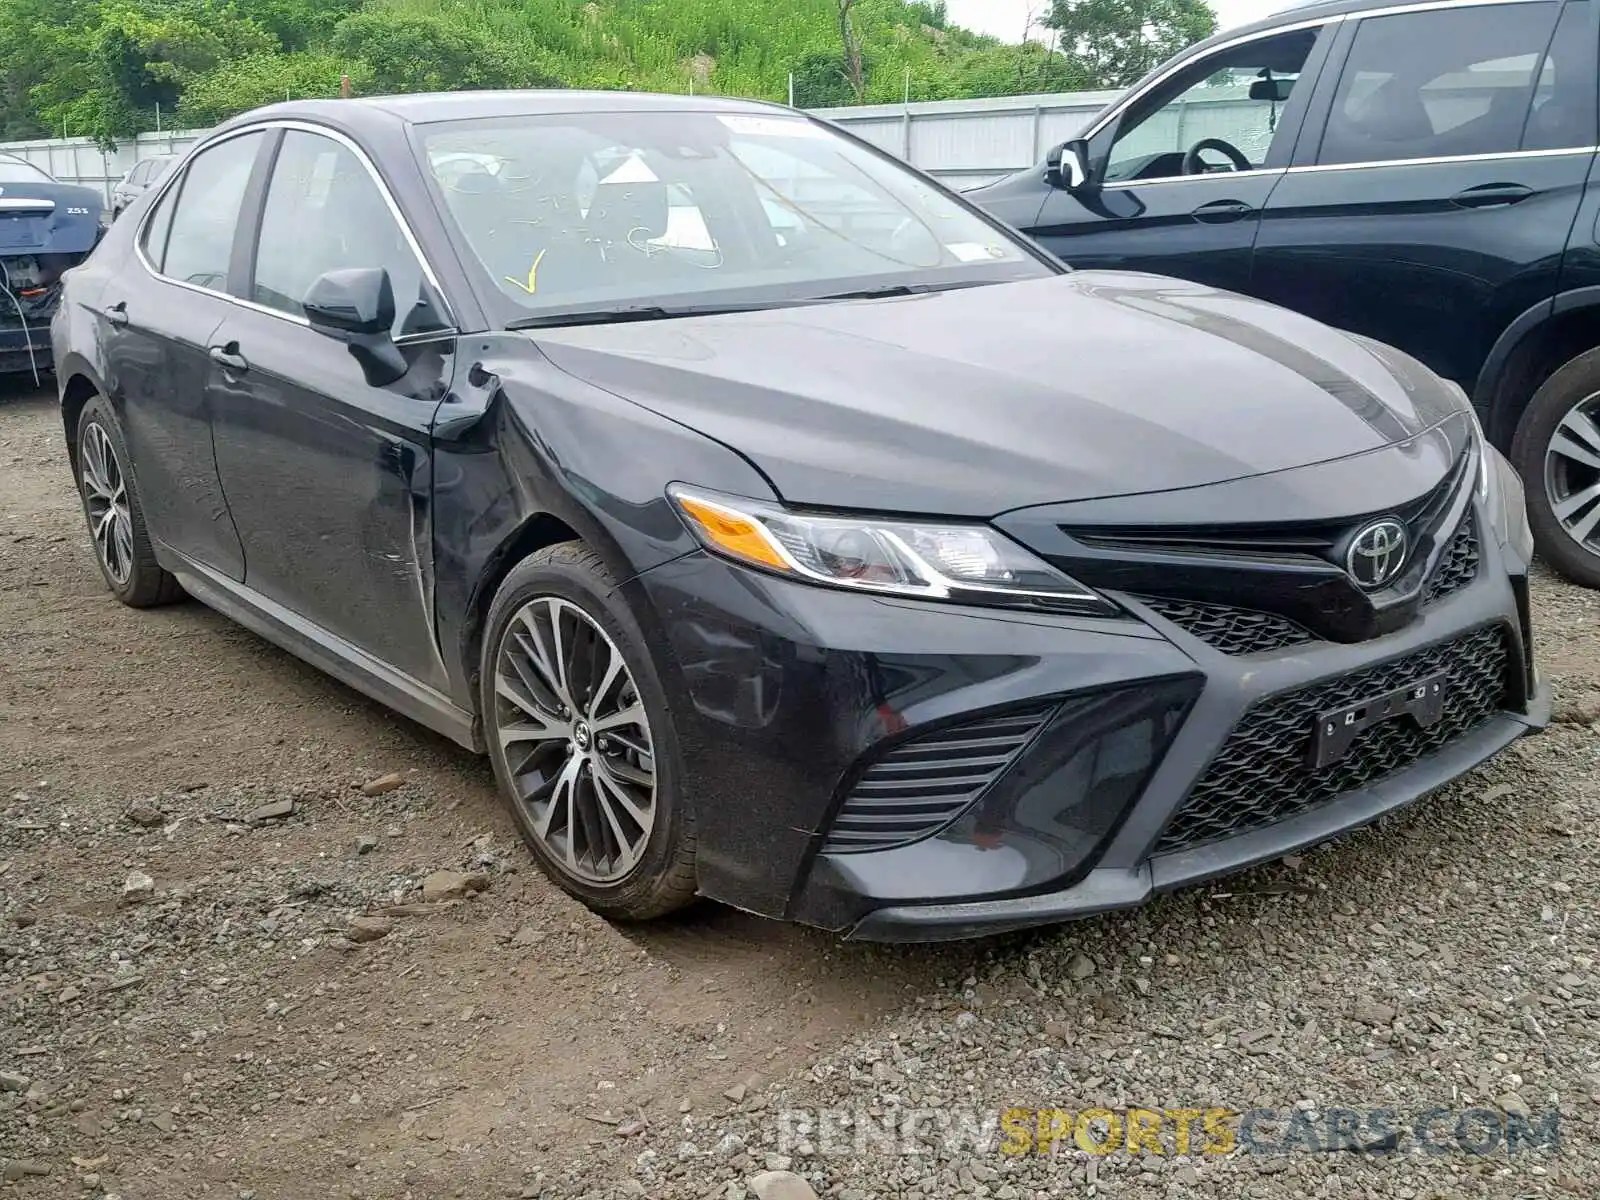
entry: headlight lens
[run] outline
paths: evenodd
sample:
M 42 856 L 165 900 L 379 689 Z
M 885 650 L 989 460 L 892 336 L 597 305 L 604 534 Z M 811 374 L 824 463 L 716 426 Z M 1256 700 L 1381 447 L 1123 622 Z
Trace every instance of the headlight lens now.
M 793 511 L 774 504 L 716 494 L 674 485 L 668 492 L 694 534 L 707 549 L 747 565 L 829 586 L 939 600 L 1111 615 L 1115 606 L 986 525 L 817 515 Z

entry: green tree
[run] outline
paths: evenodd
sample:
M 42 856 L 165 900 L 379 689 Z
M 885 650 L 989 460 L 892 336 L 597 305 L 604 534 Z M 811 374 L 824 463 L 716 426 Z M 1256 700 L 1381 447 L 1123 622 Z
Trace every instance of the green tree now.
M 337 54 L 366 65 L 370 87 L 379 94 L 434 91 L 553 86 L 559 81 L 518 60 L 507 48 L 478 29 L 437 16 L 393 12 L 382 8 L 363 10 L 344 19 L 334 29 L 330 47 Z
M 1058 32 L 1062 51 L 1079 65 L 1090 87 L 1113 88 L 1127 87 L 1180 50 L 1216 32 L 1216 17 L 1206 0 L 1053 0 L 1052 8 L 1041 24 Z
M 824 108 L 845 106 L 856 102 L 856 96 L 848 76 L 845 61 L 838 53 L 826 51 L 810 51 L 794 65 L 794 103 L 800 108 Z

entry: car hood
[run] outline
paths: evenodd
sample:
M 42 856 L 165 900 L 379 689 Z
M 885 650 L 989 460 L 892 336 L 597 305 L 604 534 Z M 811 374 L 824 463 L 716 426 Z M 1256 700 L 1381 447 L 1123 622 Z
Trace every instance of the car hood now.
M 1460 402 L 1440 380 L 1403 355 L 1270 305 L 1175 279 L 1126 273 L 1084 271 L 1038 280 L 894 298 L 642 323 L 585 326 L 530 332 L 553 364 L 575 376 L 712 437 L 747 457 L 791 504 L 985 517 L 1027 505 L 1195 487 L 1315 464 L 1401 445 L 1458 411 Z

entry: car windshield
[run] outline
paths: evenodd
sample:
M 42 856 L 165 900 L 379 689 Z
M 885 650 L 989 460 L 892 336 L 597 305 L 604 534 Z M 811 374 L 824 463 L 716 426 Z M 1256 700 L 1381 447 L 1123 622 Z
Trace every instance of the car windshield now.
M 0 158 L 0 183 L 54 183 L 52 177 L 42 170 L 23 160 L 11 158 Z
M 719 304 L 779 305 L 851 292 L 946 287 L 1038 277 L 1057 271 L 1002 230 L 905 168 L 802 116 L 678 110 L 670 113 L 581 113 L 428 124 L 419 127 L 424 156 L 466 246 L 504 299 L 505 320 L 608 306 L 714 307 Z

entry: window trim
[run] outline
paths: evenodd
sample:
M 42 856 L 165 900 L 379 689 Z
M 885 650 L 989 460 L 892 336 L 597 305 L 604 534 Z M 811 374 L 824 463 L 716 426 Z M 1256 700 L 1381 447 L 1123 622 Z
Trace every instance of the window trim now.
M 1286 173 L 1297 174 L 1373 169 L 1385 167 L 1423 166 L 1458 163 L 1505 161 L 1573 156 L 1593 156 L 1600 153 L 1600 146 L 1509 151 L 1447 156 L 1438 156 L 1323 164 L 1312 163 L 1288 167 Z
M 147 208 L 134 237 L 134 252 L 144 269 L 162 282 L 221 300 L 310 329 L 310 323 L 306 318 L 275 309 L 233 294 L 169 277 L 152 264 L 144 252 L 145 233 L 166 192 L 185 181 L 193 161 L 203 152 L 236 137 L 291 129 L 331 138 L 349 150 L 368 173 L 444 309 L 447 327 L 397 339 L 397 345 L 459 335 L 459 323 L 452 305 L 412 229 L 366 151 L 345 134 L 328 126 L 305 120 L 284 118 L 266 121 L 253 122 L 196 144 L 158 182 L 156 197 Z M 259 212 L 249 220 L 252 235 L 259 233 Z M 234 243 L 236 250 L 245 215 L 241 207 L 241 224 L 235 228 Z M 252 246 L 249 259 L 253 265 L 259 246 Z M 257 150 L 257 165 L 267 144 Z M 272 180 L 269 172 L 261 198 Z M 277 146 L 273 145 L 274 166 Z

